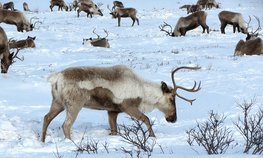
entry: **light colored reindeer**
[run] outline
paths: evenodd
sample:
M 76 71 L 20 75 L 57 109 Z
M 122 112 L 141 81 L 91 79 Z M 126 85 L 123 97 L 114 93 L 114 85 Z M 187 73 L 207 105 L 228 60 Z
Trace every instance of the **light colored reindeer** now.
M 50 110 L 45 116 L 43 124 L 41 141 L 45 143 L 47 128 L 51 121 L 60 113 L 66 109 L 66 118 L 63 124 L 63 130 L 66 138 L 71 139 L 70 130 L 79 113 L 82 108 L 88 108 L 100 110 L 107 110 L 108 112 L 109 125 L 111 130 L 110 135 L 117 135 L 117 125 L 116 121 L 119 113 L 123 112 L 138 120 L 142 121 L 146 124 L 150 136 L 154 137 L 155 135 L 152 129 L 149 118 L 143 112 L 149 112 L 156 108 L 163 112 L 167 121 L 173 123 L 177 121 L 176 102 L 176 96 L 192 104 L 195 99 L 191 100 L 181 96 L 177 92 L 178 89 L 190 92 L 199 92 L 201 81 L 197 87 L 196 81 L 192 88 L 187 88 L 176 85 L 174 77 L 175 73 L 181 69 L 194 70 L 200 69 L 200 67 L 180 67 L 173 70 L 171 74 L 174 87 L 167 86 L 167 84 L 163 81 L 159 84 L 149 81 L 143 79 L 136 74 L 129 68 L 123 65 L 116 65 L 118 66 L 106 67 L 78 67 L 68 68 L 60 72 L 50 75 L 48 79 L 51 83 L 52 87 L 52 94 L 53 98 Z

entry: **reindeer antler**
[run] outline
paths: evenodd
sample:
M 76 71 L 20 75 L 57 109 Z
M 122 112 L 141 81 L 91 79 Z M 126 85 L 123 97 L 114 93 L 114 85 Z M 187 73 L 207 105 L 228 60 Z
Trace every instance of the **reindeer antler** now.
M 254 35 L 261 30 L 260 22 L 259 18 L 254 15 L 254 16 L 258 23 L 258 27 L 252 34 Z
M 108 8 L 110 12 L 113 12 L 113 9 L 110 9 L 109 4 L 107 6 L 107 10 Z
M 95 32 L 96 28 L 94 28 L 93 33 L 98 36 L 99 39 L 101 37 L 96 33 Z
M 182 66 L 184 67 L 179 67 L 172 71 L 171 76 L 174 88 L 173 93 L 180 98 L 188 102 L 192 105 L 192 102 L 196 100 L 197 99 L 188 99 L 179 95 L 177 92 L 177 89 L 181 89 L 189 92 L 196 92 L 200 90 L 201 88 L 201 80 L 198 85 L 198 87 L 195 80 L 194 82 L 194 86 L 192 88 L 188 88 L 190 89 L 181 86 L 177 86 L 175 82 L 175 74 L 178 70 L 182 69 L 197 70 L 201 68 L 202 67 L 190 67 Z
M 109 34 L 107 30 L 105 28 L 104 31 L 106 34 L 106 36 L 104 38 L 108 37 L 108 33 Z
M 21 58 L 17 56 L 19 52 L 21 49 L 17 48 L 17 49 L 16 53 L 12 56 L 12 64 L 16 61 L 14 59 L 16 58 L 20 60 L 21 61 L 25 60 L 24 59 L 24 56 L 21 57 L 23 58 Z
M 172 26 L 168 24 L 165 22 L 164 23 L 164 24 L 159 26 L 160 31 L 163 31 L 167 33 L 167 35 L 170 35 L 171 37 L 172 31 Z M 169 27 L 170 28 L 170 32 L 164 29 L 165 27 Z

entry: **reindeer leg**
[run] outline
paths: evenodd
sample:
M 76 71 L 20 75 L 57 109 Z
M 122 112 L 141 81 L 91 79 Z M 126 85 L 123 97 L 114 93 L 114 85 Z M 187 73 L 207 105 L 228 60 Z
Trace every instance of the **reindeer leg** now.
M 133 21 L 132 26 L 134 26 L 135 20 L 135 18 L 133 17 L 131 17 L 132 21 Z
M 62 127 L 63 129 L 64 134 L 66 138 L 71 139 L 70 132 L 70 130 L 77 117 L 78 114 L 81 109 L 82 108 L 78 105 L 67 105 L 66 111 L 67 110 L 66 114 L 66 118 L 64 122 Z
M 118 27 L 120 27 L 120 24 L 121 18 L 122 17 L 118 16 Z
M 77 13 L 77 17 L 79 17 L 80 10 L 78 8 Z
M 57 102 L 53 100 L 52 103 L 51 107 L 49 112 L 45 115 L 43 124 L 42 133 L 41 141 L 44 142 L 45 142 L 46 134 L 47 129 L 51 121 L 60 113 L 64 110 L 64 107 L 60 104 Z
M 224 34 L 225 34 L 225 28 L 227 24 L 223 22 L 222 24 L 221 22 L 221 27 L 220 30 L 221 28 L 221 33 Z
M 108 112 L 108 119 L 110 127 L 111 130 L 110 135 L 116 135 L 117 133 L 117 124 L 116 124 L 118 113 L 119 115 L 119 112 L 109 111 Z
M 150 122 L 149 118 L 140 111 L 139 111 L 138 107 L 142 100 L 142 99 L 138 97 L 139 98 L 131 99 L 125 99 L 121 105 L 121 107 L 120 107 L 122 111 L 126 113 L 132 117 L 133 117 L 138 120 L 143 121 L 146 126 L 147 126 L 150 138 L 151 137 L 155 137 L 155 135 L 152 129 L 152 126 Z
M 138 26 L 139 24 L 139 19 L 137 18 L 136 18 Z

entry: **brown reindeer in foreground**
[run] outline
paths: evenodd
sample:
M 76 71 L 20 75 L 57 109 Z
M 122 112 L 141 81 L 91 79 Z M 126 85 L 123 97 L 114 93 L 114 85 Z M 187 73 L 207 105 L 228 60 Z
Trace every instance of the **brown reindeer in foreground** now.
M 132 20 L 133 21 L 132 25 L 133 27 L 136 20 L 138 25 L 139 25 L 139 20 L 136 15 L 137 14 L 137 10 L 134 8 L 117 8 L 113 10 L 110 10 L 108 5 L 108 9 L 112 12 L 110 13 L 112 16 L 112 18 L 116 19 L 117 17 L 118 21 L 118 26 L 120 26 L 121 17 L 122 18 L 130 17 Z
M 95 30 L 94 28 L 93 32 L 96 36 L 97 34 L 97 38 L 93 38 L 83 39 L 83 43 L 82 44 L 84 45 L 86 41 L 89 41 L 91 45 L 95 47 L 99 47 L 110 48 L 110 46 L 107 38 L 108 34 L 108 31 L 104 30 L 104 31 L 106 34 L 106 36 L 102 38 L 96 33 L 95 34 Z
M 233 25 L 233 33 L 235 33 L 237 27 L 238 32 L 240 32 L 240 31 L 245 34 L 247 33 L 247 26 L 246 28 L 245 24 L 242 14 L 236 12 L 226 11 L 221 11 L 218 15 L 219 19 L 221 23 L 221 33 L 225 34 L 225 28 L 228 24 Z
M 22 12 L 17 11 L 13 11 L 2 9 L 0 9 L 0 23 L 3 22 L 7 24 L 16 25 L 18 33 L 19 32 L 23 32 L 24 30 L 28 32 L 28 31 L 32 31 L 34 27 L 34 25 L 29 22 L 26 18 Z
M 58 6 L 58 11 L 61 10 L 62 12 L 62 9 L 65 9 L 65 11 L 68 11 L 68 7 L 64 1 L 65 0 L 51 0 L 50 3 L 50 10 L 53 11 L 53 7 L 56 6 Z
M 52 87 L 52 95 L 53 97 L 51 107 L 48 113 L 45 115 L 43 124 L 41 141 L 45 143 L 47 129 L 51 121 L 60 113 L 66 109 L 66 118 L 63 124 L 63 131 L 66 138 L 71 139 L 70 130 L 79 113 L 82 108 L 88 108 L 108 111 L 108 117 L 109 125 L 111 130 L 110 135 L 117 135 L 117 120 L 118 114 L 124 112 L 132 117 L 145 123 L 148 129 L 149 136 L 155 137 L 149 118 L 143 113 L 149 112 L 157 108 L 158 109 L 165 114 L 166 121 L 173 123 L 177 121 L 176 102 L 176 96 L 192 104 L 195 99 L 191 100 L 184 97 L 178 94 L 177 90 L 184 90 L 190 92 L 199 92 L 201 81 L 197 87 L 196 81 L 192 88 L 186 88 L 181 86 L 177 86 L 175 82 L 174 76 L 176 72 L 182 69 L 191 70 L 197 70 L 201 67 L 179 67 L 172 71 L 171 75 L 172 77 L 173 87 L 168 86 L 163 80 L 160 84 L 145 80 L 140 77 L 129 68 L 123 65 L 117 65 L 110 67 L 78 67 L 68 68 L 60 72 L 50 75 L 48 79 L 51 83 Z
M 261 29 L 260 25 L 260 21 L 259 18 L 255 17 L 258 22 L 258 28 L 254 31 L 247 33 L 246 41 L 242 40 L 239 41 L 236 46 L 234 55 L 236 56 L 249 55 L 259 55 L 263 54 L 263 42 L 261 38 L 259 37 L 258 36 L 259 32 Z M 250 16 L 249 18 L 248 27 L 251 20 Z
M 196 12 L 186 17 L 182 17 L 178 19 L 177 23 L 172 33 L 172 26 L 166 23 L 164 23 L 164 25 L 159 26 L 160 30 L 165 32 L 170 36 L 185 36 L 186 32 L 190 30 L 194 29 L 201 25 L 202 29 L 203 27 L 203 32 L 204 34 L 206 29 L 208 34 L 209 32 L 209 28 L 206 23 L 206 19 L 207 13 L 203 11 L 198 11 L 200 12 Z M 169 27 L 171 29 L 169 30 L 165 30 L 165 27 Z
M 37 37 L 32 37 L 28 36 L 27 39 L 21 40 L 10 40 L 9 43 L 9 47 L 10 49 L 15 48 L 23 49 L 24 48 L 35 48 L 36 46 L 34 41 L 36 38 Z
M 19 51 L 19 50 L 18 48 L 16 53 L 10 53 L 8 42 L 8 40 L 5 32 L 2 28 L 1 26 L 0 28 L 0 52 L 1 68 L 1 73 L 7 73 L 10 65 L 11 65 L 15 62 L 14 59 L 16 58 L 20 59 L 18 60 L 24 60 L 19 58 L 17 56 L 17 55 Z

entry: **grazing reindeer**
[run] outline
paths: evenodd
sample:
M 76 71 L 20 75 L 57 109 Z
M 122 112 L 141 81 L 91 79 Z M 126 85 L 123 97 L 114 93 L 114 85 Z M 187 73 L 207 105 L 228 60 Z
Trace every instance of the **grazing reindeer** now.
M 95 38 L 91 39 L 93 38 L 85 39 L 83 39 L 83 44 L 82 42 L 83 46 L 85 41 L 90 41 L 90 44 L 95 47 L 99 47 L 110 48 L 110 46 L 108 40 L 109 39 L 106 39 L 108 35 L 108 31 L 104 30 L 104 31 L 106 34 L 106 36 L 102 38 L 97 34 L 95 33 L 95 29 L 94 28 L 93 33 L 98 36 L 96 37 L 98 38 L 93 39 Z
M 90 17 L 91 19 L 93 14 L 103 16 L 103 14 L 97 5 L 94 3 L 89 4 L 85 3 L 81 3 L 77 6 L 79 7 L 77 11 L 77 15 L 79 18 L 79 14 L 82 10 L 83 11 L 87 13 L 87 18 L 90 14 Z
M 19 41 L 13 40 L 9 41 L 9 47 L 10 49 L 15 48 L 23 49 L 24 48 L 33 48 L 37 47 L 35 45 L 34 39 L 35 41 L 36 37 L 32 37 L 28 36 L 27 39 L 21 40 L 17 40 Z
M 1 68 L 1 73 L 7 73 L 10 65 L 11 65 L 15 62 L 14 59 L 16 58 L 20 59 L 18 60 L 24 60 L 19 58 L 17 56 L 17 55 L 19 51 L 19 49 L 17 49 L 17 51 L 14 55 L 14 52 L 10 54 L 8 42 L 7 37 L 5 32 L 2 28 L 1 26 L 0 28 L 0 52 Z
M 14 3 L 12 2 L 7 2 L 9 3 L 4 3 L 3 5 L 3 9 L 10 9 L 12 11 L 16 10 L 14 8 Z
M 122 16 L 123 18 L 130 17 L 133 21 L 132 25 L 133 27 L 136 20 L 138 25 L 139 25 L 139 19 L 136 17 L 137 11 L 135 8 L 117 8 L 114 10 L 110 10 L 109 7 L 108 5 L 108 9 L 112 12 L 110 14 L 113 16 L 111 17 L 115 19 L 118 18 L 118 26 L 120 26 L 120 23 Z
M 263 54 L 263 43 L 262 39 L 258 37 L 258 33 L 261 29 L 260 25 L 260 21 L 259 18 L 255 17 L 257 19 L 258 23 L 258 28 L 253 32 L 247 33 L 246 41 L 242 40 L 239 41 L 236 46 L 234 55 L 236 56 L 249 55 L 258 55 Z M 250 19 L 248 25 L 250 24 L 251 18 Z
M 172 28 L 170 24 L 164 23 L 164 25 L 159 26 L 160 30 L 165 32 L 170 36 L 185 36 L 186 32 L 190 30 L 194 29 L 201 25 L 202 29 L 203 27 L 203 32 L 204 34 L 206 29 L 208 34 L 209 32 L 209 28 L 206 23 L 206 19 L 207 13 L 203 11 L 198 11 L 200 12 L 196 12 L 186 17 L 182 17 L 178 20 L 176 25 L 172 33 Z M 168 27 L 170 28 L 170 31 L 168 31 L 163 28 Z
M 23 4 L 23 10 L 26 11 L 30 11 L 30 10 L 27 3 L 25 1 Z
M 215 2 L 217 1 L 214 0 L 198 0 L 196 4 L 199 5 L 201 5 L 204 10 L 204 8 L 207 9 L 207 8 L 211 9 L 212 7 L 219 8 L 219 4 Z
M 234 12 L 226 11 L 221 11 L 218 15 L 219 19 L 221 23 L 221 33 L 224 34 L 225 34 L 225 28 L 227 25 L 228 24 L 233 25 L 233 33 L 235 33 L 237 27 L 238 32 L 240 32 L 240 31 L 245 34 L 247 33 L 247 26 L 246 28 L 245 24 L 242 14 Z
M 187 9 L 187 14 L 192 13 L 199 11 L 203 10 L 202 9 L 202 6 L 200 5 L 192 5 L 188 8 Z
M 116 8 L 124 8 L 124 6 L 122 2 L 120 1 L 113 1 L 113 5 L 112 10 L 114 10 Z
M 159 84 L 144 80 L 137 75 L 129 68 L 123 65 L 116 65 L 118 66 L 106 67 L 81 67 L 69 68 L 57 73 L 50 75 L 48 79 L 51 83 L 52 87 L 52 94 L 53 98 L 50 110 L 45 116 L 43 124 L 41 141 L 45 142 L 47 128 L 51 121 L 60 113 L 66 109 L 66 118 L 63 124 L 63 130 L 66 138 L 71 139 L 70 130 L 79 112 L 83 107 L 100 110 L 108 110 L 108 119 L 111 131 L 111 135 L 117 135 L 117 128 L 116 121 L 119 113 L 124 112 L 134 118 L 143 121 L 147 126 L 150 137 L 156 137 L 152 129 L 149 118 L 143 112 L 149 112 L 156 108 L 163 112 L 167 121 L 173 123 L 177 121 L 176 104 L 176 96 L 192 104 L 195 99 L 191 100 L 181 96 L 177 92 L 178 89 L 184 90 L 190 92 L 195 92 L 199 91 L 201 82 L 200 82 L 197 88 L 196 81 L 192 88 L 186 88 L 176 85 L 175 82 L 174 76 L 177 71 L 183 69 L 196 70 L 201 68 L 199 67 L 180 67 L 172 71 L 172 80 L 174 87 L 170 87 L 163 81 Z
M 50 3 L 50 7 L 51 11 L 53 11 L 53 7 L 56 6 L 58 6 L 58 11 L 61 10 L 62 12 L 62 9 L 65 9 L 65 11 L 68 11 L 68 7 L 64 1 L 65 0 L 51 0 Z
M 34 25 L 29 22 L 26 18 L 22 12 L 17 11 L 13 11 L 2 9 L 0 9 L 0 23 L 3 22 L 7 24 L 16 25 L 17 27 L 17 31 L 19 32 L 23 32 L 24 30 L 28 32 L 28 31 L 32 31 L 34 27 L 35 23 Z

